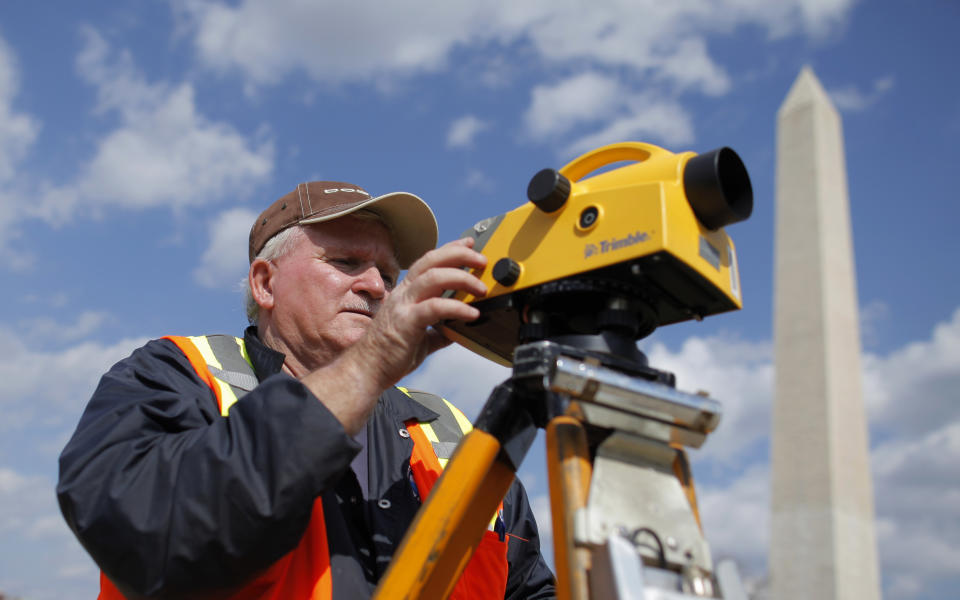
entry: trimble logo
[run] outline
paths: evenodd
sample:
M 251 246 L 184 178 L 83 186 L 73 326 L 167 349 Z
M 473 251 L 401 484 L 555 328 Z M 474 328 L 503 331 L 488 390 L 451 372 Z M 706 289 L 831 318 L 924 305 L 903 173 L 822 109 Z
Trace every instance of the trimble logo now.
M 649 239 L 649 235 L 645 232 L 638 231 L 623 238 L 617 238 L 601 241 L 597 244 L 589 243 L 585 246 L 584 253 L 584 258 L 589 258 L 592 256 L 618 250 L 644 242 Z

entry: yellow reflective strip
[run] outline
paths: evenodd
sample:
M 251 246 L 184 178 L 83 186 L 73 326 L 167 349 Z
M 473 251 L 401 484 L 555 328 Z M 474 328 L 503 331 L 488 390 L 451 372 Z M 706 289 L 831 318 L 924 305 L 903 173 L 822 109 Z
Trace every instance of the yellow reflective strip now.
M 208 339 L 204 336 L 191 336 L 189 339 L 196 347 L 208 365 L 212 366 L 218 369 L 222 369 L 222 365 L 215 355 L 209 343 Z M 233 390 L 229 384 L 213 376 L 220 390 L 221 404 L 220 410 L 222 416 L 227 416 L 230 408 L 238 400 Z
M 441 398 L 453 415 L 456 420 L 464 436 L 472 430 L 472 424 L 462 412 L 451 403 L 444 398 Z
M 221 390 L 221 415 L 225 417 L 228 416 L 229 410 L 232 405 L 237 402 L 238 398 L 229 384 L 215 377 L 214 378 Z
M 439 443 L 439 439 L 436 434 L 436 433 L 432 427 L 429 423 L 419 423 L 420 428 L 425 434 L 428 440 L 432 443 Z
M 209 366 L 210 365 L 222 370 L 222 365 L 215 356 L 209 342 L 205 336 L 192 336 L 188 338 L 197 348 Z
M 235 337 L 235 340 L 240 350 L 241 354 L 245 360 L 250 366 L 252 370 L 253 368 L 252 362 L 247 351 L 243 338 Z
M 447 464 L 450 460 L 446 458 L 439 458 L 438 456 L 438 461 L 440 465 L 441 469 L 445 469 Z

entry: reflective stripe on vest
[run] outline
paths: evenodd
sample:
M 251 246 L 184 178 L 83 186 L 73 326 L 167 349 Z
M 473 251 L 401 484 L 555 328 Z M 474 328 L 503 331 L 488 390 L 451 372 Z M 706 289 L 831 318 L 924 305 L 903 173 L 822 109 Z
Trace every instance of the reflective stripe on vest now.
M 268 569 L 238 592 L 230 596 L 230 600 L 330 600 L 333 588 L 328 546 L 321 498 L 316 498 L 307 530 L 296 548 L 276 561 Z M 258 383 L 242 338 L 222 335 L 188 337 L 167 336 L 185 355 L 200 378 L 212 389 L 222 416 L 228 416 L 230 408 Z M 461 438 L 472 429 L 472 425 L 462 412 L 443 398 L 422 392 L 398 388 L 408 396 L 440 416 L 431 423 L 408 422 L 408 430 L 414 443 L 410 463 L 421 498 L 425 499 L 448 461 Z M 502 539 L 502 503 L 490 523 L 489 529 L 450 596 L 451 599 L 486 598 L 502 599 L 505 593 L 508 568 L 506 557 L 507 542 Z M 101 574 L 100 600 L 125 600 L 122 595 L 107 577 Z
M 460 439 L 472 430 L 472 425 L 462 412 L 446 400 L 434 395 L 398 387 L 405 394 L 438 414 L 438 418 L 431 422 L 417 422 L 412 420 L 405 425 L 414 443 L 410 463 L 414 479 L 421 498 L 426 499 L 450 458 Z M 502 517 L 503 507 L 502 501 L 493 516 L 482 539 L 449 596 L 450 600 L 487 599 L 502 599 L 505 595 L 509 568 L 507 560 L 507 541 Z
M 331 600 L 333 586 L 322 501 L 319 496 L 314 502 L 308 526 L 297 547 L 276 561 L 260 575 L 237 592 L 229 596 L 229 600 Z M 258 384 L 243 339 L 224 335 L 190 337 L 170 336 L 166 338 L 173 342 L 187 357 L 197 374 L 211 389 L 215 396 L 221 415 L 226 417 L 232 405 Z M 124 600 L 124 596 L 102 572 L 99 600 Z

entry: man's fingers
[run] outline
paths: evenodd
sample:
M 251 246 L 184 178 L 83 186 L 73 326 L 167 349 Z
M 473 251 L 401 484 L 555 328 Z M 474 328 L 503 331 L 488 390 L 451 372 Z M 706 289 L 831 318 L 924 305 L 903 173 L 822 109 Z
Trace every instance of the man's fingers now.
M 486 296 L 487 286 L 478 278 L 472 274 L 461 269 L 440 267 L 434 268 L 410 278 L 406 282 L 410 294 L 415 302 L 431 297 L 442 295 L 445 291 L 450 290 L 468 293 L 478 297 Z
M 427 253 L 413 264 L 408 271 L 407 278 L 414 278 L 425 272 L 437 267 L 472 268 L 482 269 L 486 264 L 487 260 L 485 256 L 471 249 L 474 242 L 470 237 L 450 242 Z

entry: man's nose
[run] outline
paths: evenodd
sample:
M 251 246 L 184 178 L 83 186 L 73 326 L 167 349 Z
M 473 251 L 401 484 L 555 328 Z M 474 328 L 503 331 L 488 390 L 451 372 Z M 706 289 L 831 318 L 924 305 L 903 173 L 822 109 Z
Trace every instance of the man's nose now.
M 356 293 L 365 292 L 373 298 L 378 299 L 385 297 L 387 290 L 385 283 L 379 269 L 374 266 L 369 266 L 359 273 L 355 278 L 352 290 Z

